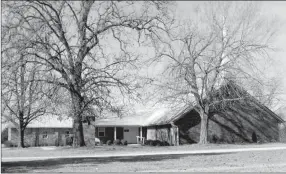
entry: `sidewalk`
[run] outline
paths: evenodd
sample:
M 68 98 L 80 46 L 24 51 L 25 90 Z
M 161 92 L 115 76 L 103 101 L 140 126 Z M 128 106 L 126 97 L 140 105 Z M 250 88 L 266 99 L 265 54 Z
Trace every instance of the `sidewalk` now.
M 280 146 L 278 147 L 259 147 L 243 148 L 223 149 L 217 149 L 197 150 L 175 150 L 156 152 L 120 152 L 116 153 L 96 154 L 75 155 L 67 156 L 61 156 L 41 157 L 6 157 L 2 158 L 2 162 L 13 162 L 28 161 L 45 160 L 60 159 L 81 158 L 98 158 L 119 157 L 127 157 L 146 156 L 167 155 L 205 155 L 212 154 L 233 153 L 237 152 L 258 151 L 265 151 L 282 150 L 286 150 L 286 146 Z

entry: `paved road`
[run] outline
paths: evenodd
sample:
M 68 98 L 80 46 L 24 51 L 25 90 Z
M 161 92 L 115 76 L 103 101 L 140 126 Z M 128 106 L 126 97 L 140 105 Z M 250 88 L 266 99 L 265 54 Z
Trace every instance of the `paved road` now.
M 250 172 L 286 172 L 286 146 L 280 146 L 278 147 L 264 147 L 232 149 L 195 150 L 159 152 L 153 153 L 140 152 L 131 154 L 123 152 L 115 154 L 89 155 L 62 157 L 52 157 L 47 158 L 41 157 L 30 157 L 26 159 L 16 157 L 14 158 L 4 158 L 4 163 L 2 160 L 2 166 L 1 171 L 10 173 L 41 172 L 46 172 L 50 173 L 59 172 L 144 172 L 210 172 Z
M 96 158 L 117 157 L 128 157 L 145 156 L 166 155 L 197 155 L 202 154 L 200 155 L 209 154 L 219 154 L 228 153 L 239 152 L 260 151 L 265 151 L 282 150 L 286 150 L 286 146 L 279 146 L 277 147 L 260 147 L 248 148 L 228 149 L 219 149 L 199 150 L 190 150 L 176 151 L 156 152 L 128 152 L 116 153 L 110 154 L 112 153 L 102 154 L 89 154 L 81 155 L 65 156 L 61 156 L 41 157 L 4 157 L 2 158 L 2 162 L 13 162 L 30 161 L 41 160 L 62 159 L 66 159 L 87 158 Z

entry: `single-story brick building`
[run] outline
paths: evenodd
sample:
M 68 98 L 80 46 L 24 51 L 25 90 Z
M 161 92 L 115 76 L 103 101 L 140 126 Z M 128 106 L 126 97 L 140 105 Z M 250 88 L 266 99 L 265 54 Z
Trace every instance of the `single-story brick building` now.
M 165 141 L 172 145 L 176 145 L 190 143 L 196 143 L 199 141 L 200 129 L 200 116 L 193 107 L 188 106 L 180 108 L 153 108 L 146 111 L 138 112 L 132 116 L 103 118 L 90 122 L 91 124 L 84 123 L 84 134 L 86 144 L 94 145 L 96 138 L 105 143 L 109 140 L 113 141 L 119 139 L 122 141 L 126 141 L 130 144 L 143 143 L 147 140 L 156 140 Z M 285 121 L 265 106 L 261 104 L 253 98 L 249 97 L 247 99 L 239 100 L 234 102 L 230 105 L 223 107 L 223 109 L 211 109 L 208 125 L 208 141 L 212 143 L 246 143 L 284 141 L 286 137 L 286 126 Z M 29 124 L 25 132 L 25 144 L 31 146 L 45 146 L 50 145 L 57 146 L 66 145 L 66 141 L 67 137 L 71 136 L 72 128 L 72 118 L 60 120 L 55 117 L 41 117 L 41 119 L 35 120 Z M 8 129 L 8 141 L 17 141 L 18 136 L 17 129 L 11 125 Z M 238 87 L 237 92 L 240 90 L 245 93 L 242 88 Z
M 24 138 L 24 142 L 25 146 L 63 146 L 68 145 L 68 137 L 73 137 L 72 130 L 73 122 L 72 118 L 68 117 L 62 117 L 61 119 L 57 116 L 45 115 L 47 116 L 42 116 L 36 119 L 31 121 L 27 126 L 24 133 L 25 134 Z M 2 131 L 2 133 L 6 133 L 8 138 L 6 139 L 14 145 L 17 145 L 19 136 L 18 131 L 16 127 L 13 123 L 5 124 L 5 128 Z M 86 123 L 83 124 L 84 128 L 85 141 L 87 145 L 91 144 L 94 145 L 95 127 Z
M 68 118 L 69 119 L 65 119 L 61 120 L 54 116 L 45 116 L 32 121 L 28 124 L 26 129 L 25 130 L 24 142 L 25 146 L 57 146 L 66 145 L 66 139 L 71 135 L 72 131 L 72 120 Z M 8 141 L 12 142 L 12 144 L 17 145 L 19 136 L 18 131 L 15 125 L 11 123 L 10 123 L 5 127 L 7 127 L 8 137 Z
M 113 141 L 119 139 L 122 141 L 126 141 L 130 144 L 142 143 L 148 139 L 166 141 L 171 144 L 176 145 L 178 138 L 179 140 L 178 128 L 176 125 L 172 125 L 171 122 L 175 115 L 176 111 L 171 111 L 167 108 L 154 108 L 147 111 L 143 111 L 136 114 L 137 115 L 123 117 L 119 118 L 120 117 L 116 117 L 94 120 L 96 121 L 92 123 L 95 127 L 95 132 L 96 130 L 95 136 L 99 139 L 104 143 L 109 140 Z
M 66 139 L 71 135 L 72 131 L 72 119 L 69 118 L 61 120 L 57 118 L 59 117 L 53 116 L 45 116 L 34 120 L 28 124 L 26 129 L 25 132 L 24 140 L 25 146 L 57 146 L 66 145 Z M 8 141 L 9 141 L 16 145 L 17 144 L 19 135 L 18 136 L 18 131 L 14 124 L 10 123 L 5 127 L 7 127 L 8 137 Z
M 129 143 L 138 143 L 144 140 L 154 140 L 167 141 L 169 144 L 174 145 L 199 142 L 200 128 L 200 122 L 201 118 L 194 108 L 189 106 L 175 109 L 166 108 L 156 109 L 138 113 L 130 117 L 124 117 L 120 118 L 116 117 L 96 120 L 93 124 L 96 128 L 95 136 L 99 138 L 103 142 L 110 140 L 120 139 L 125 140 Z M 247 93 L 248 98 L 236 101 L 231 104 L 220 109 L 212 109 L 210 115 L 208 123 L 208 141 L 212 143 L 239 143 L 268 142 L 281 141 L 281 136 L 283 133 L 282 129 L 283 127 L 285 132 L 285 121 L 265 106 L 261 104 L 240 87 L 232 83 L 232 88 L 227 87 L 227 89 L 235 89 L 235 92 L 240 92 Z

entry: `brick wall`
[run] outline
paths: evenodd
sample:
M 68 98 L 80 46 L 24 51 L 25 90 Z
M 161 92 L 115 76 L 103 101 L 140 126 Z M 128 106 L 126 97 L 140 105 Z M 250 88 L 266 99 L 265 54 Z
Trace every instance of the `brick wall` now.
M 61 146 L 66 145 L 66 139 L 65 135 L 67 131 L 69 131 L 71 135 L 73 129 L 69 128 L 26 128 L 25 133 L 24 140 L 25 146 Z M 18 130 L 15 128 L 11 128 L 11 142 L 16 145 L 18 144 Z M 44 137 L 44 134 L 47 133 L 47 137 Z
M 38 142 L 39 140 L 39 146 L 56 146 L 57 142 L 56 142 L 58 138 L 58 133 L 57 135 L 58 131 L 56 134 L 55 128 L 42 128 L 40 129 L 39 130 L 39 137 Z M 47 135 L 45 138 L 44 136 L 46 132 L 47 134 Z

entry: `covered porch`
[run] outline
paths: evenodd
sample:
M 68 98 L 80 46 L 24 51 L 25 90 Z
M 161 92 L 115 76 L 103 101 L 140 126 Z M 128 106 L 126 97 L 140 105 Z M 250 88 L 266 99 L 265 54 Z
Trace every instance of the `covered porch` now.
M 113 142 L 116 140 L 120 140 L 123 144 L 123 142 L 127 141 L 128 144 L 144 144 L 146 139 L 147 133 L 147 128 L 142 126 L 97 126 L 95 129 L 95 135 L 101 142 L 105 144 L 107 141 L 111 141 Z
M 108 140 L 113 141 L 118 140 L 125 141 L 129 144 L 144 144 L 148 140 L 153 140 L 157 141 L 166 142 L 171 145 L 179 145 L 179 129 L 172 121 L 178 117 L 178 110 L 172 110 L 171 113 L 168 108 L 157 109 L 155 108 L 150 110 L 145 111 L 141 111 L 132 116 L 114 117 L 100 118 L 96 120 L 92 123 L 96 129 L 95 135 L 104 145 Z

